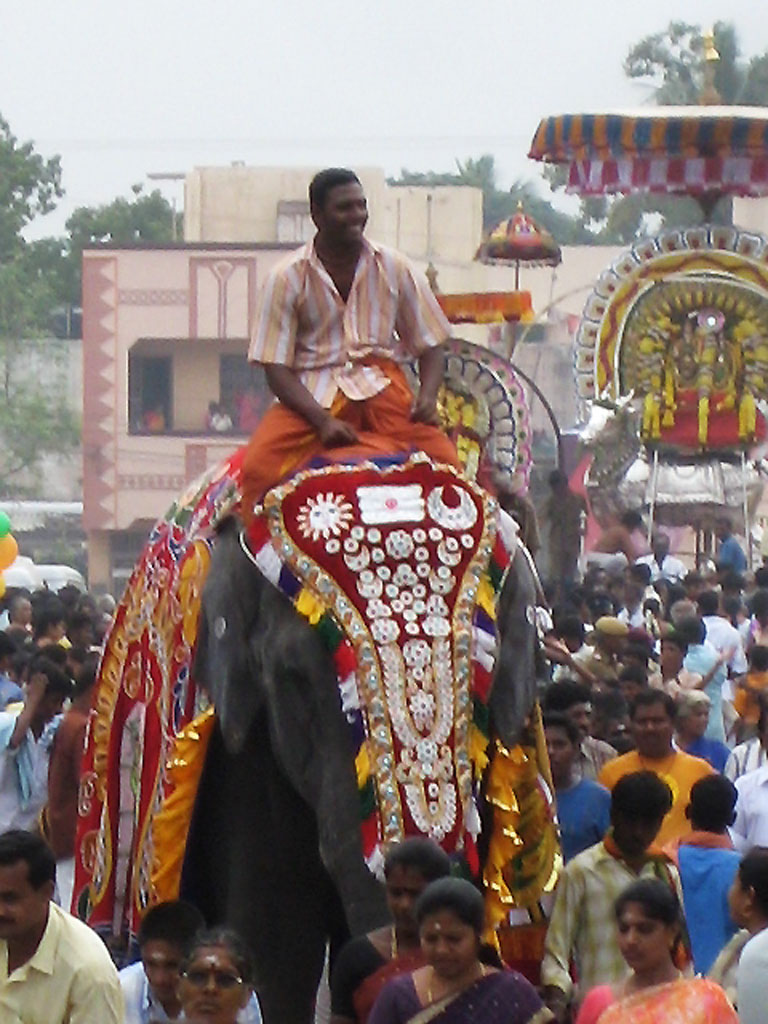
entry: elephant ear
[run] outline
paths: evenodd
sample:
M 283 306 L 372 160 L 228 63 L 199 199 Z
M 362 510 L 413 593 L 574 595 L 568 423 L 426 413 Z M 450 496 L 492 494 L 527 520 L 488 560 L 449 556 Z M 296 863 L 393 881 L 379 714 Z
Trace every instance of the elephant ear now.
M 539 589 L 526 552 L 520 549 L 516 554 L 510 567 L 499 601 L 497 620 L 501 638 L 492 692 L 489 704 L 494 731 L 508 748 L 518 743 L 537 694 L 538 638 L 535 615 Z
M 258 630 L 260 609 L 264 588 L 269 585 L 242 549 L 239 538 L 239 523 L 231 518 L 223 524 L 212 555 L 211 565 L 202 596 L 202 611 L 194 664 L 194 678 L 212 699 L 227 748 L 233 754 L 241 751 L 251 725 L 264 700 L 260 669 L 251 640 Z

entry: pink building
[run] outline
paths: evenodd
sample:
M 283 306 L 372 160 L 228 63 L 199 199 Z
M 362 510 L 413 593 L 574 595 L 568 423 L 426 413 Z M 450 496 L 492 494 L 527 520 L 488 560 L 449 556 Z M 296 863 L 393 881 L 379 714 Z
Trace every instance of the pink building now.
M 119 592 L 153 524 L 188 482 L 244 441 L 269 400 L 262 375 L 247 366 L 246 353 L 257 288 L 266 273 L 294 244 L 204 244 L 163 246 L 103 246 L 83 253 L 83 357 L 84 389 L 83 454 L 84 526 L 88 537 L 89 583 Z

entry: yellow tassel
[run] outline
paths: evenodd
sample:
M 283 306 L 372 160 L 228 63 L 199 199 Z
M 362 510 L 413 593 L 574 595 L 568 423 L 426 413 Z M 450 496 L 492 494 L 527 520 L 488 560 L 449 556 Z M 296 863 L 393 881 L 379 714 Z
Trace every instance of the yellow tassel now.
M 660 413 L 658 400 L 655 395 L 650 393 L 645 396 L 643 414 L 643 421 L 642 432 L 644 437 L 648 439 L 658 439 L 660 435 Z
M 483 577 L 479 583 L 477 597 L 477 603 L 488 616 L 495 622 L 496 616 L 496 598 L 492 586 L 487 578 Z
M 754 435 L 756 427 L 756 407 L 753 395 L 749 392 L 745 392 L 742 398 L 739 408 L 739 439 L 746 440 L 750 438 Z
M 367 743 L 367 741 L 363 743 L 358 752 L 355 762 L 358 790 L 364 786 L 371 774 L 371 769 L 370 760 Z
M 709 408 L 709 398 L 705 396 L 699 399 L 698 410 L 698 439 L 700 445 L 705 446 L 707 442 L 708 434 Z
M 311 591 L 306 588 L 302 588 L 295 603 L 296 610 L 304 617 L 308 620 L 311 625 L 316 625 L 326 611 L 326 605 L 315 596 Z

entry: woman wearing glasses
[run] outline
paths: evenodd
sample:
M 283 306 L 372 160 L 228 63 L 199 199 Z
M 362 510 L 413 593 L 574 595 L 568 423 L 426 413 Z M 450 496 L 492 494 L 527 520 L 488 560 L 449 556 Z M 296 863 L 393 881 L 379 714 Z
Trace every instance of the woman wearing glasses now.
M 195 940 L 184 963 L 179 984 L 179 996 L 182 1006 L 184 1021 L 190 1024 L 260 1024 L 261 1018 L 252 987 L 253 969 L 251 958 L 246 946 L 234 931 L 218 928 L 200 934 Z

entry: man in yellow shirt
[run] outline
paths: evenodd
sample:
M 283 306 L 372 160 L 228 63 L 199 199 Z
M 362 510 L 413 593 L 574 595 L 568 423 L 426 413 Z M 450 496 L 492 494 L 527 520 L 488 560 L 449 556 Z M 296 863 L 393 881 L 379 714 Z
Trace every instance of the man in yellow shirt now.
M 21 830 L 12 830 L 0 835 L 0 1022 L 11 1024 L 122 1024 L 124 1017 L 122 996 L 117 972 L 102 941 L 90 928 L 52 903 L 55 884 L 55 861 L 53 853 L 41 837 Z
M 673 806 L 665 817 L 656 840 L 659 846 L 665 846 L 690 831 L 690 825 L 685 816 L 692 786 L 700 779 L 713 772 L 711 766 L 704 760 L 675 749 L 673 741 L 676 706 L 674 699 L 666 693 L 650 689 L 636 696 L 631 709 L 631 725 L 637 749 L 606 763 L 601 772 L 598 781 L 611 791 L 623 775 L 640 771 L 652 771 L 668 785 L 673 795 Z

